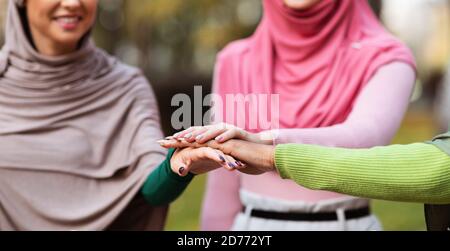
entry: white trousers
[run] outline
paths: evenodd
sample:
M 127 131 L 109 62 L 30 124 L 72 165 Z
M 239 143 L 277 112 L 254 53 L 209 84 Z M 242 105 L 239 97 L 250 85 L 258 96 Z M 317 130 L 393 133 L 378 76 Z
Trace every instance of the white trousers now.
M 381 231 L 382 227 L 378 219 L 373 215 L 349 220 L 345 219 L 345 211 L 351 209 L 357 209 L 369 206 L 369 201 L 366 199 L 347 197 L 335 200 L 329 200 L 317 203 L 311 203 L 288 201 L 265 197 L 257 194 L 246 191 L 241 191 L 240 194 L 242 203 L 246 206 L 246 212 L 242 212 L 236 218 L 232 230 L 235 231 Z M 276 220 L 252 217 L 251 212 L 253 209 L 278 212 L 294 212 L 309 213 L 332 212 L 336 212 L 338 221 L 321 221 L 313 222 Z

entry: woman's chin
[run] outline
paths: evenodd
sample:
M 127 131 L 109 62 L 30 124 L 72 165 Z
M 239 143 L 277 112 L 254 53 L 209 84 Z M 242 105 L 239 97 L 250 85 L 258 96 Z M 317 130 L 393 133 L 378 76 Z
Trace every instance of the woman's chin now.
M 56 36 L 52 39 L 56 45 L 57 44 L 60 48 L 76 48 L 83 36 L 79 35 L 66 34 L 63 34 Z
M 322 0 L 283 0 L 285 5 L 288 7 L 292 9 L 299 10 L 304 10 L 310 8 Z
M 78 43 L 86 33 L 85 29 L 82 29 L 82 27 L 78 27 L 74 29 L 71 30 L 63 29 L 60 27 L 54 27 L 53 25 L 51 32 L 48 34 L 50 39 L 63 46 L 65 45 L 69 46 L 78 44 Z

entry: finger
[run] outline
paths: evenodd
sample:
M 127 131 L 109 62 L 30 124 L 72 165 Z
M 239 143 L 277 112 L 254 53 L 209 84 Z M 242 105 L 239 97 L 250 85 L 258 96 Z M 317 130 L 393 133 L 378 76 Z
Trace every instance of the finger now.
M 237 160 L 233 157 L 229 155 L 226 155 L 227 158 L 229 162 L 228 163 L 229 166 L 235 170 L 238 170 L 245 169 L 245 164 L 240 161 Z
M 165 148 L 183 148 L 182 144 L 184 144 L 181 142 L 176 140 L 170 139 L 164 139 L 162 140 L 158 140 L 157 143 L 161 146 Z
M 237 161 L 231 156 L 227 155 L 225 155 L 225 158 L 227 162 L 227 166 L 226 164 L 225 168 L 230 171 L 234 171 L 238 169 L 239 165 L 238 167 Z
M 187 141 L 191 143 L 196 141 L 196 138 L 200 135 L 208 131 L 208 128 L 204 127 L 199 127 L 198 129 L 194 130 L 191 132 L 185 135 L 184 138 Z
M 186 154 L 185 157 L 184 163 L 187 163 L 186 168 L 182 170 L 187 173 L 191 172 L 197 174 L 201 174 L 212 171 L 216 169 L 225 167 L 227 165 L 226 158 L 217 153 L 214 149 L 206 147 L 200 148 L 188 148 L 190 154 Z M 198 162 L 202 162 L 204 164 L 199 164 Z
M 186 135 L 197 129 L 197 127 L 191 127 L 187 129 L 175 134 L 174 135 L 175 138 L 184 138 L 185 136 Z
M 228 164 L 228 160 L 226 156 L 221 152 L 217 150 L 207 147 L 203 147 L 201 148 L 196 149 L 200 151 L 201 151 L 201 156 L 203 160 L 208 160 L 216 162 L 216 163 L 222 167 L 226 167 Z
M 225 128 L 221 128 L 213 127 L 208 130 L 196 136 L 196 142 L 202 144 L 214 139 L 218 136 L 224 133 L 226 130 Z
M 187 129 L 174 134 L 173 137 L 175 138 L 179 138 L 180 136 L 185 134 L 189 132 L 186 132 L 192 129 L 190 128 Z
M 183 157 L 184 153 L 182 151 L 178 150 L 177 151 L 173 156 L 170 163 L 171 163 L 171 167 L 172 171 L 180 176 L 185 177 L 187 174 L 188 176 L 189 171 L 188 167 L 190 166 L 190 162 L 189 161 L 185 161 L 185 158 Z
M 189 143 L 184 140 L 172 139 L 161 139 L 163 140 L 158 140 L 157 143 L 158 143 L 162 146 L 166 148 L 177 148 L 188 147 L 188 145 Z
M 162 147 L 167 148 L 181 148 L 192 147 L 197 148 L 204 147 L 207 145 L 203 145 L 193 142 L 195 143 L 190 143 L 183 139 L 184 140 L 163 140 L 157 141 Z
M 220 150 L 213 149 L 217 155 L 218 156 L 219 156 L 220 161 L 221 165 L 223 168 L 227 168 L 228 164 L 226 156 L 223 152 L 219 151 Z M 212 149 L 211 147 L 210 149 Z
M 246 164 L 238 160 L 236 160 L 237 168 L 238 170 L 245 169 L 247 167 Z
M 210 140 L 212 141 L 209 141 L 204 144 L 201 145 L 203 145 L 217 150 L 221 151 L 225 154 L 229 154 L 229 153 L 222 150 L 225 147 L 223 146 L 227 146 L 227 143 L 223 143 L 223 144 L 218 142 L 214 140 Z
M 233 129 L 231 130 L 226 131 L 218 136 L 214 139 L 220 143 L 222 143 L 234 138 L 237 138 L 237 131 L 236 129 Z

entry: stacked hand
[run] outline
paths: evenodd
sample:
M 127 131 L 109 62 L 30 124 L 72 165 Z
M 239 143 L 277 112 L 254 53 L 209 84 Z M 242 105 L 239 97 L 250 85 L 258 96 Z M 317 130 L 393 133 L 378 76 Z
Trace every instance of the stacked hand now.
M 177 152 L 172 159 L 172 169 L 177 173 L 183 176 L 190 172 L 196 174 L 202 174 L 220 168 L 225 168 L 231 171 L 237 170 L 244 173 L 254 175 L 274 171 L 274 149 L 270 137 L 262 138 L 260 134 L 251 134 L 239 128 L 232 126 L 221 124 L 220 125 L 201 127 L 194 127 L 186 130 L 164 140 L 159 141 L 160 145 L 166 148 L 178 148 Z
M 172 171 L 184 177 L 184 176 L 188 175 L 189 172 L 195 174 L 201 174 L 209 172 L 219 168 L 224 168 L 230 171 L 238 170 L 247 167 L 241 162 L 236 160 L 232 157 L 210 147 L 202 147 L 204 146 L 192 147 L 187 144 L 183 145 L 174 145 L 174 147 L 169 146 L 166 148 L 178 148 L 174 154 L 171 159 L 171 163 Z M 161 145 L 165 145 L 161 140 L 160 142 Z M 164 141 L 169 143 L 170 141 Z
M 254 134 L 232 125 L 223 123 L 218 124 L 200 127 L 192 127 L 174 135 L 173 134 L 173 138 L 178 139 L 183 139 L 190 143 L 196 142 L 197 143 L 203 144 L 209 141 L 214 140 L 219 143 L 223 143 L 229 140 L 234 139 L 239 139 L 245 141 L 261 144 L 273 145 L 273 135 L 269 132 L 263 132 Z

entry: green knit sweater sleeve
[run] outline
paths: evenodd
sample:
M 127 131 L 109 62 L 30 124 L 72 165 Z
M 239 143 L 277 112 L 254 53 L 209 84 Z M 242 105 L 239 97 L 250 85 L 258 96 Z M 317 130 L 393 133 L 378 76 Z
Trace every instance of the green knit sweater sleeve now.
M 275 157 L 275 164 L 281 176 L 286 179 L 290 179 L 305 187 L 316 190 L 326 190 L 354 196 L 387 200 L 436 204 L 450 203 L 450 157 L 443 151 L 434 145 L 422 143 L 407 145 L 396 145 L 384 147 L 377 147 L 370 149 L 351 149 L 331 148 L 307 145 L 280 145 L 276 148 Z
M 160 164 L 158 168 L 153 171 L 148 177 L 146 181 L 141 190 L 142 194 L 149 204 L 156 206 L 166 205 L 176 200 L 184 191 L 193 179 L 194 175 L 190 173 L 187 177 L 182 177 L 176 174 L 171 170 L 170 161 L 175 151 L 174 149 L 170 149 L 168 154 L 166 160 Z

